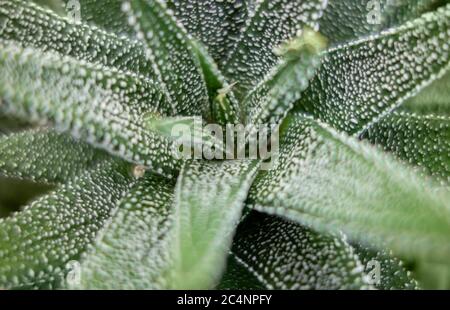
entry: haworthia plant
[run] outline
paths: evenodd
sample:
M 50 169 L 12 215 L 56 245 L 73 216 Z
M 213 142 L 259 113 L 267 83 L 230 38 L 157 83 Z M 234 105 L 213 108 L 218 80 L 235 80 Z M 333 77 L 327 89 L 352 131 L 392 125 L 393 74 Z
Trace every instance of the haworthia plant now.
M 10 214 L 0 220 L 0 288 L 139 289 L 388 289 L 450 288 L 450 195 L 448 191 L 450 172 L 450 85 L 450 4 L 445 0 L 419 0 L 395 4 L 391 1 L 303 0 L 205 0 L 78 0 L 0 0 L 0 185 L 31 182 L 48 190 L 14 213 L 2 209 L 4 191 L 0 191 L 0 215 Z M 261 124 L 277 130 L 244 136 Z M 244 137 L 228 132 L 228 128 L 243 128 Z M 260 147 L 270 140 L 266 152 Z M 226 151 L 226 156 L 209 156 Z

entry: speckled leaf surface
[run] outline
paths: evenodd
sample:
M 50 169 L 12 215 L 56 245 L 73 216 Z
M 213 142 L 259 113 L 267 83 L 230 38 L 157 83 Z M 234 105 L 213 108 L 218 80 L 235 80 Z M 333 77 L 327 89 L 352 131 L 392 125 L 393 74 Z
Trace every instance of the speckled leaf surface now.
M 192 50 L 188 35 L 180 23 L 174 17 L 172 11 L 167 10 L 165 1 L 158 0 L 153 1 L 143 0 L 120 1 L 112 0 L 105 2 L 87 0 L 79 2 L 86 12 L 82 17 L 92 20 L 100 26 L 108 30 L 127 33 L 145 45 L 145 53 L 150 59 L 153 69 L 157 76 L 157 80 L 172 105 L 174 113 L 184 115 L 209 115 L 208 95 L 204 79 L 197 56 Z M 109 20 L 103 13 L 112 15 Z M 103 17 L 98 20 L 98 16 Z
M 390 289 L 449 288 L 450 270 L 449 137 L 449 65 L 450 5 L 448 0 L 389 1 L 349 0 L 103 0 L 0 0 L 0 176 L 0 215 L 6 217 L 0 220 L 0 288 L 207 289 L 211 288 L 288 289 L 371 288 Z M 251 125 L 280 123 L 280 154 L 273 153 L 271 169 L 256 160 L 206 160 L 209 147 L 218 138 L 191 126 L 202 116 L 201 124 L 234 124 Z M 194 131 L 194 150 L 203 149 L 203 160 L 177 160 L 178 142 L 172 130 L 182 124 Z M 29 180 L 57 185 L 25 194 L 4 208 L 10 190 Z M 271 139 L 269 149 L 276 152 L 277 141 Z M 380 3 L 379 21 L 372 20 Z
M 51 193 L 37 200 L 23 211 L 5 219 L 0 219 L 0 287 L 8 288 L 58 287 L 62 285 L 67 272 L 66 265 L 69 261 L 77 260 L 86 247 L 95 240 L 96 235 L 103 226 L 113 210 L 116 203 L 128 189 L 133 180 L 129 176 L 127 168 L 118 164 L 109 162 L 102 162 L 94 169 L 89 171 Z
M 329 0 L 328 5 L 320 22 L 320 28 L 322 33 L 329 38 L 331 44 L 336 45 L 368 36 L 379 32 L 390 27 L 398 26 L 407 21 L 418 17 L 422 14 L 433 9 L 437 5 L 443 4 L 446 0 L 410 0 L 406 1 L 378 0 Z
M 392 153 L 400 159 L 413 166 L 417 166 L 418 170 L 425 176 L 431 176 L 444 185 L 450 184 L 450 118 L 446 116 L 428 115 L 421 115 L 403 112 L 394 113 L 376 123 L 363 134 L 363 138 L 368 139 L 371 143 L 382 146 L 385 151 Z
M 282 58 L 277 66 L 272 69 L 265 78 L 252 89 L 244 99 L 243 105 L 247 113 L 247 117 L 246 122 L 250 124 L 260 124 L 264 123 L 275 124 L 279 123 L 293 107 L 295 102 L 300 99 L 301 93 L 307 89 L 309 82 L 315 75 L 316 71 L 321 63 L 320 52 L 326 48 L 327 43 L 326 39 L 316 32 L 310 29 L 304 29 L 300 35 L 284 45 L 280 47 L 278 53 L 282 54 Z
M 242 281 L 251 281 L 251 287 L 260 287 L 267 289 L 355 289 L 371 288 L 365 278 L 364 267 L 350 245 L 341 237 L 334 237 L 322 235 L 294 223 L 278 218 L 257 213 L 252 213 L 240 226 L 233 244 L 229 260 L 234 261 L 245 271 L 247 275 L 235 267 L 227 271 L 232 274 L 226 274 L 221 288 L 238 289 L 242 287 Z
M 309 89 L 304 93 L 299 103 L 308 113 L 342 131 L 349 133 L 359 133 L 366 127 L 382 116 L 390 112 L 410 97 L 439 77 L 443 75 L 449 67 L 450 55 L 448 51 L 448 45 L 450 34 L 449 28 L 450 4 L 432 13 L 426 14 L 419 19 L 407 23 L 401 27 L 389 30 L 375 37 L 371 37 L 358 42 L 351 43 L 329 50 L 323 60 L 323 65 L 310 85 Z
M 185 28 L 191 35 L 205 44 L 210 54 L 216 61 L 220 62 L 227 54 L 239 37 L 242 29 L 254 5 L 252 0 L 239 0 L 231 1 L 209 0 L 193 0 L 189 1 L 183 0 L 167 0 L 167 6 L 172 9 L 176 18 L 183 24 Z
M 413 274 L 405 266 L 404 262 L 394 256 L 392 252 L 386 249 L 378 250 L 359 245 L 351 244 L 354 249 L 354 253 L 358 256 L 365 268 L 369 279 L 368 281 L 377 289 L 384 290 L 415 290 L 420 289 L 419 283 L 413 278 Z
M 11 0 L 2 0 L 0 7 L 0 38 L 14 42 L 18 45 L 25 47 L 34 47 L 46 51 L 54 52 L 93 64 L 97 64 L 140 75 L 142 79 L 156 80 L 157 76 L 152 67 L 150 60 L 145 51 L 145 46 L 140 42 L 124 37 L 120 37 L 113 33 L 109 33 L 101 29 L 72 21 L 66 18 L 58 16 L 35 5 L 31 1 Z
M 0 43 L 0 68 L 2 72 L 0 79 L 0 94 L 3 99 L 0 109 L 9 114 L 36 122 L 53 124 L 58 130 L 66 132 L 97 147 L 136 163 L 142 164 L 162 174 L 171 174 L 177 163 L 172 155 L 170 143 L 164 138 L 144 128 L 142 111 L 157 111 L 163 95 L 156 86 L 146 81 L 142 81 L 135 76 L 78 61 L 68 57 L 62 57 L 48 52 L 44 54 L 36 50 L 28 48 L 24 50 L 6 41 L 6 43 Z M 152 110 L 148 110 L 148 102 L 153 102 Z
M 133 289 L 154 288 L 182 289 L 187 288 L 212 288 L 220 278 L 234 231 L 240 218 L 246 194 L 257 168 L 257 164 L 252 162 L 210 162 L 193 161 L 187 163 L 181 172 L 174 192 L 170 184 L 160 180 L 150 178 L 137 186 L 124 201 L 111 224 L 107 227 L 92 253 L 88 254 L 83 265 L 82 288 L 116 288 L 118 278 L 120 286 Z
M 0 175 L 5 177 L 30 180 L 41 183 L 60 184 L 68 181 L 96 165 L 100 160 L 104 160 L 106 156 L 104 153 L 97 151 L 88 145 L 74 140 L 69 136 L 49 130 L 31 130 L 23 132 L 10 134 L 0 137 Z
M 273 170 L 260 174 L 251 189 L 248 201 L 258 210 L 280 215 L 310 226 L 320 231 L 342 231 L 351 238 L 382 247 L 386 245 L 398 254 L 417 259 L 445 262 L 450 249 L 448 241 L 450 212 L 448 192 L 438 193 L 432 187 L 426 184 L 415 174 L 401 164 L 352 138 L 337 133 L 332 129 L 302 116 L 293 116 L 283 125 L 280 155 Z
M 318 21 L 326 5 L 326 1 L 320 0 L 315 0 L 306 2 L 298 0 L 265 0 L 263 1 L 257 1 L 238 39 L 221 63 L 221 67 L 224 73 L 232 83 L 236 83 L 238 94 L 242 94 L 249 90 L 265 77 L 264 76 L 278 63 L 278 57 L 274 54 L 274 49 L 286 41 L 296 36 L 298 31 L 302 30 L 306 26 L 317 31 L 318 25 Z
M 127 194 L 121 201 L 113 217 L 100 234 L 96 242 L 84 256 L 81 261 L 81 283 L 74 283 L 71 288 L 98 289 L 114 289 L 119 287 L 125 289 L 147 289 L 167 287 L 168 283 L 168 277 L 164 275 L 172 259 L 170 251 L 171 231 L 173 224 L 171 216 L 174 191 L 174 183 L 151 175 L 139 181 Z

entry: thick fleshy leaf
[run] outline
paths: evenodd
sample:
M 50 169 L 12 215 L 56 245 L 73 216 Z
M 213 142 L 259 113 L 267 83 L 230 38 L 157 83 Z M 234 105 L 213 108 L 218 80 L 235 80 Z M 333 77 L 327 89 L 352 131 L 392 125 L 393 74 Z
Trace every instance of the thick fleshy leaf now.
M 433 82 L 430 86 L 425 88 L 417 95 L 413 97 L 404 103 L 401 107 L 402 110 L 414 113 L 423 114 L 432 114 L 440 116 L 450 116 L 450 71 L 448 71 L 443 77 Z
M 179 288 L 188 289 L 213 287 L 219 279 L 223 269 L 235 227 L 239 221 L 244 201 L 257 167 L 254 162 L 213 162 L 194 161 L 186 163 L 178 180 L 172 206 L 173 189 L 168 182 L 150 178 L 136 187 L 124 201 L 115 218 L 102 234 L 97 245 L 85 259 L 82 265 L 82 288 L 131 288 L 135 289 L 166 288 L 174 289 Z
M 443 184 L 450 184 L 450 118 L 445 116 L 424 116 L 402 112 L 400 113 L 395 113 L 383 119 L 375 124 L 364 133 L 362 137 L 369 140 L 371 143 L 382 146 L 385 151 L 393 153 L 400 159 L 405 161 L 410 164 L 418 167 L 419 171 L 426 175 L 431 175 Z
M 84 143 L 78 142 L 69 136 L 52 131 L 42 130 L 35 130 L 7 135 L 0 138 L 0 175 L 12 178 L 25 179 L 43 183 L 59 184 L 67 181 L 74 177 L 80 175 L 85 171 L 96 165 L 99 161 L 106 158 L 105 154 L 94 149 Z
M 198 58 L 205 80 L 211 105 L 211 119 L 215 122 L 222 125 L 239 123 L 238 121 L 243 119 L 243 114 L 238 100 L 237 100 L 233 91 L 233 85 L 230 85 L 220 71 L 215 61 L 211 57 L 205 49 L 202 44 L 192 40 L 191 44 L 194 51 Z
M 257 161 L 234 161 L 204 163 L 195 161 L 185 166 L 180 175 L 178 181 L 175 199 L 175 222 L 174 267 L 171 271 L 173 275 L 173 287 L 178 288 L 208 288 L 214 286 L 219 279 L 224 267 L 226 258 L 233 235 L 241 216 L 245 199 L 249 188 L 258 169 Z
M 243 106 L 247 109 L 247 123 L 252 124 L 259 124 L 263 123 L 278 124 L 283 117 L 293 108 L 295 102 L 300 98 L 301 94 L 308 86 L 309 80 L 313 78 L 320 63 L 319 53 L 326 48 L 326 39 L 316 32 L 310 29 L 304 29 L 301 35 L 279 49 L 278 53 L 283 55 L 282 61 L 248 94 L 244 100 Z
M 220 64 L 225 74 L 232 83 L 237 82 L 236 88 L 239 95 L 243 95 L 265 77 L 271 69 L 278 63 L 278 56 L 274 53 L 274 49 L 284 42 L 296 36 L 298 32 L 306 26 L 315 30 L 318 30 L 318 22 L 326 5 L 326 1 L 320 0 L 307 1 L 295 0 L 264 0 L 256 2 L 256 7 L 250 11 L 251 13 L 242 32 L 225 58 Z
M 5 218 L 12 215 L 15 212 L 20 211 L 22 207 L 27 205 L 38 198 L 54 189 L 54 186 L 49 184 L 42 184 L 31 181 L 8 178 L 0 176 L 0 218 Z
M 173 12 L 167 9 L 164 0 L 130 0 L 125 1 L 111 0 L 104 1 L 80 0 L 82 9 L 81 14 L 82 19 L 89 20 L 108 30 L 127 33 L 144 44 L 146 55 L 150 58 L 153 69 L 157 76 L 158 83 L 164 91 L 169 101 L 173 104 L 174 114 L 205 116 L 210 115 L 207 90 L 198 59 L 194 52 L 188 35 L 180 23 L 175 20 Z
M 20 120 L 16 118 L 4 115 L 3 115 L 0 110 L 0 136 L 4 135 L 9 134 L 23 130 L 25 130 L 31 126 L 26 121 Z M 2 105 L 1 98 L 0 100 L 0 106 Z
M 107 30 L 117 34 L 132 37 L 136 36 L 135 30 L 130 25 L 125 12 L 122 10 L 123 0 L 102 0 L 101 2 L 97 0 L 79 0 L 80 6 L 80 16 L 83 21 L 93 25 L 97 25 Z M 63 0 L 66 4 L 71 0 Z
M 152 289 L 167 287 L 167 277 L 160 271 L 166 269 L 171 259 L 169 248 L 174 245 L 170 243 L 172 223 L 171 219 L 174 184 L 160 177 L 149 175 L 137 183 L 122 200 L 112 219 L 102 232 L 96 243 L 81 260 L 81 282 L 72 284 L 73 288 L 98 289 Z
M 33 2 L 44 8 L 49 9 L 62 16 L 66 15 L 66 11 L 65 9 L 63 0 L 32 0 L 32 2 Z
M 383 290 L 397 290 L 401 289 L 408 290 L 420 289 L 418 282 L 413 277 L 411 271 L 407 270 L 403 262 L 399 259 L 393 256 L 393 254 L 388 250 L 376 250 L 360 245 L 351 245 L 355 250 L 356 255 L 359 257 L 369 277 L 369 281 L 375 288 Z
M 228 1 L 212 0 L 167 0 L 168 7 L 173 10 L 176 18 L 183 24 L 187 31 L 204 44 L 213 58 L 219 62 L 224 58 L 234 43 L 238 39 L 241 30 L 244 26 L 250 10 L 249 6 L 253 6 L 253 1 L 243 0 Z
M 360 132 L 369 125 L 391 111 L 431 82 L 444 74 L 449 67 L 450 55 L 448 51 L 450 32 L 450 4 L 434 12 L 426 14 L 420 18 L 396 29 L 388 30 L 380 35 L 329 50 L 324 58 L 322 66 L 306 91 L 302 95 L 300 106 L 315 117 L 336 128 L 351 134 Z
M 390 157 L 363 143 L 336 132 L 331 128 L 299 115 L 293 115 L 282 127 L 279 157 L 274 164 L 273 169 L 261 174 L 255 182 L 249 196 L 249 203 L 259 210 L 284 216 L 320 231 L 342 231 L 352 239 L 380 247 L 389 247 L 398 255 L 423 260 L 448 262 L 450 254 L 450 245 L 448 238 L 450 231 L 450 198 L 447 192 L 439 192 L 424 182 L 414 173 Z
M 33 287 L 53 287 L 61 285 L 67 272 L 66 265 L 69 261 L 77 260 L 80 255 L 95 238 L 97 234 L 111 214 L 116 203 L 128 189 L 132 181 L 128 173 L 128 169 L 115 163 L 103 162 L 93 170 L 86 173 L 33 203 L 23 211 L 5 219 L 0 219 L 0 286 L 4 288 Z
M 11 0 L 2 0 L 0 8 L 0 24 L 4 25 L 0 29 L 0 38 L 15 42 L 23 47 L 32 47 L 55 52 L 94 64 L 99 64 L 126 72 L 132 72 L 139 75 L 141 79 L 157 80 L 157 76 L 151 64 L 151 60 L 147 54 L 145 46 L 140 42 L 123 37 L 119 37 L 112 33 L 108 33 L 94 26 L 73 22 L 66 18 L 60 17 L 35 5 L 29 1 Z M 171 107 L 167 105 L 166 110 L 171 111 Z
M 77 138 L 132 162 L 144 165 L 160 173 L 172 174 L 179 163 L 172 155 L 171 144 L 164 138 L 146 129 L 143 123 L 143 111 L 147 111 L 147 102 L 144 109 L 141 103 L 147 101 L 154 102 L 153 111 L 158 112 L 159 102 L 163 101 L 161 92 L 154 85 L 118 71 L 80 62 L 68 57 L 62 57 L 48 52 L 44 53 L 31 49 L 22 50 L 14 45 L 0 44 L 0 68 L 2 72 L 0 79 L 0 96 L 4 99 L 0 109 L 10 114 L 36 122 L 43 122 L 52 124 L 60 131 L 68 132 Z M 139 92 L 141 87 L 146 88 L 144 93 Z
M 240 289 L 242 281 L 253 289 L 261 287 L 265 289 L 358 289 L 371 287 L 365 281 L 364 268 L 350 245 L 341 237 L 334 237 L 321 235 L 297 224 L 270 216 L 254 213 L 247 218 L 239 227 L 232 249 L 229 260 L 237 262 L 247 273 L 242 273 L 237 267 L 227 271 L 233 274 L 226 274 L 221 288 Z
M 322 33 L 329 38 L 330 42 L 335 45 L 360 38 L 377 33 L 381 30 L 399 25 L 407 21 L 418 17 L 423 13 L 432 9 L 439 4 L 443 3 L 446 0 L 410 0 L 406 1 L 378 0 L 330 0 L 327 7 L 320 22 L 320 28 Z

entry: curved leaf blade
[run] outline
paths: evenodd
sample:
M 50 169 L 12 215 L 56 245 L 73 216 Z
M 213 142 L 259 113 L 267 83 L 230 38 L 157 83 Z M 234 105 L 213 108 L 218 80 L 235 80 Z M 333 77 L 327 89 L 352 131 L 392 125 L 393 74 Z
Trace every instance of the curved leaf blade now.
M 297 115 L 290 118 L 282 127 L 282 138 L 279 157 L 273 169 L 258 176 L 249 194 L 249 203 L 259 210 L 289 218 L 320 231 L 329 232 L 342 231 L 353 240 L 384 248 L 391 248 L 396 255 L 409 257 L 422 261 L 428 260 L 446 263 L 450 254 L 450 244 L 447 237 L 450 232 L 450 210 L 448 192 L 438 192 L 405 167 L 362 143 L 337 133 L 333 130 L 310 119 Z
M 321 58 L 319 54 L 326 48 L 326 39 L 318 33 L 310 29 L 303 29 L 301 36 L 295 38 L 284 46 L 281 47 L 279 53 L 283 55 L 278 65 L 254 88 L 249 93 L 244 100 L 243 105 L 247 110 L 247 123 L 252 124 L 260 124 L 264 123 L 277 124 L 282 120 L 293 107 L 295 102 L 299 100 L 303 91 L 308 87 L 310 80 L 314 77 L 316 70 L 320 65 Z
M 252 1 L 243 0 L 231 1 L 201 0 L 168 0 L 167 3 L 168 8 L 174 11 L 175 16 L 184 26 L 189 33 L 204 44 L 215 61 L 219 62 L 225 57 L 227 52 L 231 49 L 235 41 L 239 36 L 241 30 L 244 26 L 250 10 L 249 6 L 252 6 Z
M 312 231 L 297 224 L 274 217 L 260 214 L 254 212 L 240 225 L 230 255 L 253 279 L 244 279 L 251 282 L 251 288 L 278 289 L 361 289 L 370 288 L 365 279 L 364 268 L 350 245 L 341 237 L 324 236 Z M 229 283 L 223 283 L 227 288 L 239 289 L 243 274 L 227 274 L 225 280 Z
M 39 199 L 24 210 L 11 217 L 4 219 L 0 219 L 0 286 L 6 288 L 59 287 L 63 285 L 64 278 L 67 272 L 66 265 L 69 261 L 77 260 L 80 255 L 95 238 L 97 234 L 111 214 L 115 204 L 128 189 L 132 181 L 128 174 L 128 169 L 115 163 L 103 162 L 94 169 L 89 171 L 67 184 L 60 187 L 54 192 Z
M 175 199 L 175 232 L 173 282 L 174 288 L 205 288 L 212 287 L 219 279 L 224 266 L 233 235 L 241 216 L 245 198 L 258 168 L 257 161 L 226 161 L 209 163 L 193 162 L 187 164 L 180 174 L 177 185 Z
M 444 74 L 450 67 L 450 54 L 446 49 L 450 36 L 448 29 L 450 28 L 450 4 L 432 13 L 425 14 L 421 18 L 395 29 L 388 30 L 380 35 L 329 50 L 324 57 L 322 66 L 299 102 L 299 108 L 303 109 L 316 118 L 342 131 L 352 134 L 358 134 L 382 117 L 390 112 L 430 83 Z
M 66 182 L 88 170 L 97 164 L 101 160 L 106 158 L 105 154 L 97 151 L 85 144 L 76 141 L 69 136 L 46 130 L 32 130 L 8 135 L 0 137 L 0 175 L 12 178 L 25 179 L 41 183 L 60 184 Z
M 337 45 L 374 34 L 388 28 L 398 26 L 407 21 L 418 17 L 422 14 L 433 9 L 436 6 L 444 2 L 441 0 L 416 0 L 402 1 L 380 0 L 329 0 L 329 3 L 320 22 L 320 27 L 321 31 L 330 41 L 333 45 Z
M 130 72 L 139 75 L 141 79 L 148 79 L 155 81 L 157 77 L 151 65 L 151 61 L 146 53 L 145 46 L 140 42 L 123 37 L 119 37 L 113 33 L 109 33 L 96 27 L 81 23 L 77 23 L 36 6 L 31 1 L 9 0 L 2 0 L 0 8 L 0 38 L 9 41 L 13 41 L 24 48 L 33 47 L 41 50 L 54 52 L 83 61 L 117 69 L 126 73 Z
M 110 222 L 102 231 L 96 242 L 81 260 L 81 266 L 80 283 L 74 283 L 74 288 L 95 289 L 156 289 L 168 286 L 167 279 L 161 271 L 165 269 L 171 260 L 170 251 L 170 233 L 172 226 L 172 204 L 174 192 L 174 183 L 156 176 L 147 176 L 134 186 L 122 200 Z
M 81 17 L 89 20 L 92 16 L 94 22 L 108 30 L 123 32 L 140 41 L 145 47 L 145 53 L 150 60 L 158 82 L 172 106 L 173 115 L 179 114 L 186 116 L 199 115 L 208 116 L 209 112 L 208 94 L 205 83 L 197 57 L 192 49 L 189 36 L 180 23 L 175 20 L 172 12 L 168 10 L 165 2 L 161 0 L 141 0 L 119 1 L 115 0 L 101 1 L 82 0 L 80 4 L 85 12 Z M 111 16 L 110 20 L 104 16 Z
M 164 97 L 155 85 L 141 81 L 135 77 L 101 67 L 88 65 L 67 57 L 62 58 L 54 54 L 41 52 L 31 49 L 22 50 L 13 44 L 1 43 L 0 48 L 0 68 L 3 73 L 0 78 L 0 95 L 3 99 L 0 109 L 9 114 L 28 119 L 35 122 L 51 123 L 58 131 L 68 132 L 73 136 L 103 150 L 132 162 L 143 165 L 161 174 L 172 175 L 181 164 L 174 158 L 170 141 L 145 128 L 142 112 L 147 110 L 147 102 L 143 108 L 140 103 L 148 101 L 154 103 L 151 111 L 159 112 L 159 104 Z M 140 86 L 145 87 L 145 92 L 140 93 Z
M 321 16 L 323 10 L 326 5 L 326 1 L 320 0 L 308 1 L 308 2 L 296 0 L 265 0 L 256 2 L 255 7 L 251 12 L 245 26 L 242 30 L 240 36 L 219 67 L 223 70 L 225 76 L 233 83 L 237 83 L 237 94 L 241 97 L 261 80 L 278 62 L 278 58 L 273 51 L 278 45 L 294 37 L 301 30 L 306 26 L 317 31 L 318 25 L 318 20 Z
M 82 266 L 82 288 L 112 288 L 123 287 L 137 289 L 212 288 L 220 277 L 234 230 L 240 217 L 246 194 L 257 168 L 256 163 L 235 161 L 225 162 L 213 162 L 194 161 L 186 163 L 179 177 L 175 192 L 169 183 L 160 180 L 149 178 L 135 188 L 125 200 L 112 222 L 105 230 L 94 249 L 86 257 Z
M 373 144 L 381 146 L 384 150 L 393 154 L 400 159 L 414 166 L 425 176 L 432 176 L 443 184 L 450 184 L 450 118 L 443 116 L 423 116 L 403 112 L 399 113 L 395 113 L 383 119 L 375 124 L 362 135 L 363 138 L 368 140 Z

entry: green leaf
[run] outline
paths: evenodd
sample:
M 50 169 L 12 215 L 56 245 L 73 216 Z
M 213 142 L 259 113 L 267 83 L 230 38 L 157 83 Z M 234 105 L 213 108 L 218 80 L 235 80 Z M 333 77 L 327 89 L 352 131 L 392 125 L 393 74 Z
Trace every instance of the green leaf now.
M 217 287 L 218 290 L 264 290 L 265 288 L 263 284 L 257 277 L 257 276 L 248 269 L 237 260 L 236 257 L 230 254 L 227 262 L 226 271 Z
M 97 25 L 102 28 L 122 36 L 132 37 L 136 35 L 134 28 L 130 26 L 129 22 L 127 19 L 126 12 L 122 11 L 122 6 L 125 1 L 119 0 L 102 0 L 101 2 L 97 0 L 79 0 L 81 11 L 80 17 L 85 22 L 92 25 Z M 63 0 L 66 4 L 71 0 Z
M 400 108 L 404 111 L 421 114 L 432 114 L 450 116 L 450 71 L 448 71 L 443 77 L 435 81 L 430 85 L 424 89 L 417 95 L 411 98 L 404 103 Z
M 447 263 L 450 255 L 450 244 L 447 239 L 450 232 L 450 198 L 447 192 L 439 192 L 400 163 L 357 140 L 338 133 L 331 128 L 299 115 L 293 115 L 281 128 L 280 154 L 272 169 L 258 176 L 249 194 L 249 204 L 258 210 L 286 217 L 320 231 L 329 232 L 342 231 L 353 240 L 383 248 L 387 247 L 393 250 L 395 255 L 409 257 L 422 261 L 426 260 Z
M 175 232 L 173 282 L 174 288 L 208 288 L 213 286 L 220 278 L 233 235 L 241 215 L 245 198 L 258 168 L 257 161 L 236 161 L 231 161 L 204 163 L 198 162 L 192 162 L 184 167 L 178 181 L 175 199 Z
M 1 109 L 0 112 L 0 137 L 6 134 L 10 134 L 18 131 L 27 129 L 31 125 L 26 122 L 27 121 L 20 120 L 16 118 L 8 116 L 2 114 Z M 2 102 L 0 98 L 0 107 L 2 104 Z
M 322 66 L 311 83 L 309 89 L 302 94 L 302 98 L 299 102 L 300 108 L 305 110 L 316 118 L 338 129 L 351 134 L 360 133 L 378 119 L 386 115 L 420 90 L 445 73 L 449 69 L 450 54 L 445 48 L 448 44 L 450 36 L 450 4 L 432 13 L 426 14 L 420 18 L 396 29 L 387 30 L 380 35 L 329 50 L 324 58 Z
M 328 37 L 333 45 L 336 45 L 378 33 L 382 30 L 399 25 L 403 23 L 418 17 L 422 14 L 433 9 L 437 5 L 446 1 L 438 0 L 410 0 L 406 1 L 378 0 L 330 0 L 327 7 L 320 22 L 320 29 L 323 34 Z
M 137 0 L 123 1 L 111 0 L 103 1 L 81 0 L 82 11 L 81 18 L 87 20 L 91 20 L 107 30 L 127 33 L 144 44 L 146 55 L 150 58 L 153 69 L 157 76 L 157 81 L 168 99 L 173 105 L 174 113 L 186 116 L 192 115 L 208 117 L 209 113 L 209 107 L 207 90 L 198 59 L 194 52 L 188 36 L 180 23 L 176 21 L 171 11 L 167 10 L 165 2 L 161 0 Z
M 239 227 L 230 256 L 230 261 L 236 261 L 244 271 L 234 267 L 226 273 L 222 288 L 240 289 L 242 281 L 253 289 L 261 287 L 265 289 L 358 289 L 371 287 L 365 281 L 364 268 L 350 245 L 341 237 L 324 236 L 312 231 L 297 224 L 274 217 L 253 213 Z
M 416 290 L 420 288 L 418 282 L 413 277 L 411 272 L 405 268 L 403 261 L 393 256 L 392 252 L 388 250 L 377 250 L 361 245 L 351 245 L 355 250 L 356 255 L 359 257 L 363 265 L 366 266 L 366 271 L 369 277 L 369 282 L 373 284 L 377 289 L 386 290 L 397 290 L 401 289 L 410 290 Z
M 86 64 L 67 57 L 62 57 L 48 52 L 44 54 L 34 49 L 20 49 L 13 44 L 1 43 L 0 48 L 0 68 L 2 72 L 0 79 L 0 96 L 4 99 L 0 109 L 10 114 L 36 122 L 50 123 L 60 131 L 68 132 L 73 136 L 134 163 L 141 164 L 162 174 L 172 175 L 181 165 L 172 155 L 171 144 L 167 139 L 146 129 L 143 123 L 143 111 L 148 112 L 149 101 L 152 105 L 151 110 L 156 114 L 159 110 L 159 104 L 162 100 L 162 95 L 155 85 L 138 79 L 133 75 L 128 75 L 108 68 Z M 145 90 L 141 90 L 141 85 Z
M 310 28 L 317 30 L 318 26 L 318 21 L 326 4 L 326 1 L 318 0 L 309 1 L 291 0 L 264 0 L 256 2 L 255 7 L 252 11 L 241 34 L 234 44 L 232 49 L 227 53 L 227 57 L 220 63 L 220 67 L 232 83 L 237 82 L 236 88 L 237 94 L 242 97 L 249 90 L 264 78 L 268 73 L 278 62 L 278 58 L 274 52 L 274 49 L 284 42 L 296 36 L 297 32 L 307 26 Z
M 150 174 L 136 184 L 122 200 L 111 220 L 98 237 L 96 244 L 84 255 L 81 261 L 81 284 L 73 283 L 75 288 L 94 289 L 151 289 L 167 287 L 167 278 L 161 270 L 165 269 L 172 258 L 169 250 L 172 245 L 170 241 L 172 225 L 172 203 L 174 191 L 174 184 L 167 180 Z
M 33 0 L 31 1 L 45 8 L 50 9 L 56 13 L 62 16 L 64 16 L 66 13 L 64 5 L 63 0 Z
M 103 233 L 97 245 L 82 265 L 82 287 L 91 288 L 127 288 L 140 289 L 159 288 L 182 289 L 210 288 L 214 286 L 220 277 L 235 227 L 239 220 L 247 192 L 257 168 L 254 162 L 240 162 L 236 161 L 220 162 L 191 161 L 186 163 L 178 179 L 172 208 L 173 190 L 165 182 L 150 180 L 144 186 L 139 186 L 124 202 L 111 223 Z
M 0 137 L 0 174 L 7 177 L 31 180 L 36 182 L 43 183 L 57 184 L 65 182 L 81 174 L 85 171 L 96 165 L 99 161 L 105 159 L 105 155 L 97 151 L 85 144 L 76 141 L 70 137 L 53 131 L 41 130 L 33 130 Z
M 9 0 L 3 0 L 0 9 L 0 38 L 14 42 L 23 47 L 34 47 L 46 51 L 51 51 L 80 60 L 117 69 L 126 73 L 130 72 L 140 75 L 140 79 L 149 79 L 153 81 L 157 80 L 157 76 L 152 67 L 150 58 L 146 53 L 146 47 L 140 42 L 123 37 L 119 37 L 93 26 L 70 21 L 69 19 L 58 16 L 35 5 L 29 1 Z M 172 112 L 172 108 L 167 104 L 166 110 Z
M 238 123 L 239 119 L 243 118 L 242 112 L 239 103 L 232 90 L 233 86 L 228 83 L 215 62 L 200 43 L 193 41 L 191 41 L 192 47 L 198 58 L 205 80 L 206 85 L 208 89 L 208 94 L 211 105 L 211 119 L 222 125 Z
M 228 1 L 206 0 L 167 0 L 168 8 L 172 9 L 176 18 L 181 22 L 189 33 L 204 44 L 215 61 L 219 62 L 225 57 L 227 52 L 231 49 L 234 43 L 238 38 L 243 27 L 244 27 L 253 1 L 242 0 Z
M 309 80 L 313 78 L 317 69 L 320 65 L 320 57 L 317 55 L 326 48 L 326 39 L 316 32 L 306 27 L 300 36 L 295 38 L 287 44 L 280 47 L 277 53 L 283 57 L 282 61 L 248 94 L 244 100 L 243 106 L 247 109 L 247 123 L 252 124 L 259 124 L 263 123 L 278 124 L 283 117 L 291 110 L 297 100 L 301 97 L 301 93 L 308 87 Z
M 66 185 L 59 187 L 56 191 L 37 200 L 23 211 L 5 219 L 0 219 L 0 287 L 7 288 L 52 287 L 60 287 L 67 272 L 66 264 L 70 261 L 79 259 L 80 254 L 86 249 L 87 245 L 93 242 L 98 232 L 103 226 L 113 210 L 116 203 L 128 189 L 132 181 L 128 174 L 128 168 L 110 162 L 103 162 L 94 169 L 83 174 Z
M 450 184 L 450 118 L 443 116 L 423 116 L 402 112 L 393 114 L 376 123 L 364 133 L 362 137 L 374 144 L 379 145 L 386 151 L 392 153 L 397 157 L 412 165 L 417 166 L 420 172 L 424 175 L 430 175 L 443 184 L 443 185 Z

